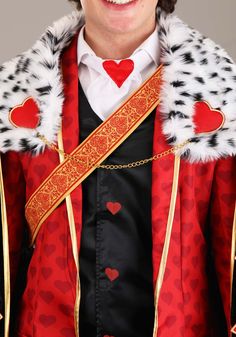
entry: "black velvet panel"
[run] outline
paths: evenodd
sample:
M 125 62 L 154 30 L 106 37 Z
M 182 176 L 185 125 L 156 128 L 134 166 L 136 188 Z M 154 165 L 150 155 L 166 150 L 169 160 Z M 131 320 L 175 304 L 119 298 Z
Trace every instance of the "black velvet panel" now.
M 151 337 L 152 333 L 154 317 L 154 297 L 153 292 L 151 214 L 151 164 L 133 169 L 107 171 L 103 169 L 98 169 L 83 182 L 83 225 L 80 258 L 80 272 L 82 295 L 80 313 L 80 337 L 98 337 L 107 335 L 117 337 Z M 116 164 L 127 163 L 152 156 L 153 130 L 155 112 L 142 123 L 142 125 L 104 162 Z M 92 110 L 80 86 L 80 142 L 84 140 L 102 121 Z M 114 209 L 108 206 L 113 205 Z M 108 202 L 117 204 L 107 204 Z

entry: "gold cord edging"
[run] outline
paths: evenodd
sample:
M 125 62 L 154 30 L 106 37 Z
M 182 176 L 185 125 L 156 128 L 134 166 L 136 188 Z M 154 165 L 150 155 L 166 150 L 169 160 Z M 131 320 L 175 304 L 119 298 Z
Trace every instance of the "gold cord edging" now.
M 235 204 L 235 208 L 233 224 L 232 236 L 231 251 L 231 276 L 230 293 L 230 313 L 232 309 L 232 307 L 233 283 L 233 279 L 235 264 L 236 243 L 236 202 Z M 234 326 L 231 330 L 232 333 L 235 334 L 236 334 L 236 330 L 235 329 L 236 325 L 234 325 Z
M 158 304 L 161 290 L 164 278 L 168 255 L 169 250 L 172 231 L 175 211 L 176 201 L 177 197 L 178 185 L 180 166 L 180 157 L 176 155 L 175 157 L 174 166 L 174 171 L 172 189 L 170 205 L 167 224 L 166 229 L 166 233 L 165 240 L 163 248 L 159 271 L 156 283 L 155 294 L 155 316 L 153 333 L 153 337 L 157 337 L 158 327 Z
M 75 222 L 74 218 L 72 202 L 71 197 L 71 195 L 68 195 L 65 200 L 66 200 L 66 205 L 68 217 L 69 226 L 72 245 L 72 249 L 74 260 L 76 267 L 77 271 L 76 290 L 76 298 L 74 310 L 74 314 L 75 330 L 76 337 L 79 337 L 79 316 L 80 296 L 81 298 L 80 289 L 79 264 L 79 255 L 78 251 L 77 238 Z M 58 146 L 60 150 L 64 152 L 63 140 L 62 135 L 62 131 L 60 131 L 58 135 Z M 64 157 L 61 151 L 59 155 L 60 159 L 60 163 L 64 161 Z
M 4 299 L 5 309 L 4 332 L 4 337 L 8 337 L 9 335 L 10 319 L 10 296 L 11 298 L 10 289 L 10 268 L 9 245 L 8 226 L 6 205 L 4 187 L 2 170 L 1 155 L 0 157 L 0 191 L 1 197 L 0 195 L 1 203 L 1 208 L 2 230 L 2 238 L 3 254 L 3 258 L 4 280 Z

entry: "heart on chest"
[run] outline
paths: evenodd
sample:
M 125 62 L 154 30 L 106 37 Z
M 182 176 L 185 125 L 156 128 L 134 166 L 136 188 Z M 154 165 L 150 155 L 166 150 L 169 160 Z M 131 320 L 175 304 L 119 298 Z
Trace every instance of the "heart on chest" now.
M 107 209 L 114 215 L 118 213 L 121 209 L 122 207 L 120 203 L 118 202 L 107 202 L 106 205 Z
M 103 67 L 106 72 L 116 84 L 119 88 L 120 88 L 133 71 L 134 69 L 134 63 L 132 60 L 128 59 L 127 60 L 123 60 L 118 63 L 112 60 L 104 61 L 103 63 Z

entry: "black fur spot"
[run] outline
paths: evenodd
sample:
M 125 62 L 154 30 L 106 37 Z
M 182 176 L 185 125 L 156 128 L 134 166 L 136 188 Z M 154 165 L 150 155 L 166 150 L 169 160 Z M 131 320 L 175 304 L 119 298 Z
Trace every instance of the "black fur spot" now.
M 208 141 L 210 147 L 216 147 L 218 144 L 218 138 L 217 134 L 212 135 L 211 137 Z
M 166 36 L 167 34 L 167 33 L 164 27 L 162 26 L 161 28 L 160 26 L 159 33 L 161 36 L 162 34 Z
M 233 89 L 229 87 L 227 87 L 223 92 L 224 94 L 228 94 L 227 93 L 232 91 Z
M 0 106 L 0 111 L 5 109 L 6 107 L 3 105 Z
M 177 140 L 176 136 L 174 136 L 168 139 L 168 143 L 171 144 L 175 143 Z
M 34 79 L 39 80 L 39 78 L 36 74 L 32 73 L 34 74 L 31 74 L 31 77 Z
M 234 63 L 228 58 L 227 57 L 223 57 L 223 61 L 224 59 L 227 63 L 232 64 Z
M 178 88 L 176 87 L 181 87 L 185 86 L 186 83 L 183 81 L 176 80 L 176 81 L 171 82 L 171 84 L 172 86 Z
M 191 72 L 186 71 L 182 71 L 181 74 L 186 75 L 191 75 Z
M 171 119 L 177 117 L 181 119 L 189 119 L 189 117 L 181 112 L 180 111 L 176 111 L 172 110 L 168 115 L 168 118 Z
M 4 66 L 0 66 L 0 72 L 1 72 L 6 68 Z
M 177 106 L 184 106 L 185 104 L 186 103 L 182 100 L 176 100 L 175 103 Z
M 193 96 L 195 101 L 202 101 L 203 99 L 203 97 L 201 93 L 195 93 Z
M 232 68 L 230 67 L 224 67 L 221 69 L 227 72 L 232 72 Z
M 205 82 L 203 78 L 198 76 L 194 78 L 196 79 L 195 80 L 200 83 L 203 84 L 205 84 Z
M 193 128 L 191 127 L 193 126 L 188 124 L 183 127 L 187 129 Z
M 184 91 L 185 92 L 181 92 L 180 95 L 186 97 L 191 97 L 191 93 L 190 95 L 189 93 Z
M 231 138 L 232 139 L 228 139 L 227 142 L 230 146 L 235 147 L 236 147 L 235 140 Z
M 201 60 L 200 64 L 203 65 L 207 65 L 208 64 L 208 60 L 205 58 Z
M 41 96 L 49 94 L 52 89 L 51 85 L 50 85 L 43 87 L 35 89 L 39 92 L 40 96 Z
M 192 56 L 192 53 L 190 52 L 188 52 L 182 55 L 183 61 L 184 63 L 189 64 L 193 63 L 195 62 Z
M 13 75 L 9 75 L 8 78 L 10 80 L 14 80 L 15 78 L 15 76 Z
M 210 78 L 212 79 L 213 78 L 218 77 L 218 73 L 216 72 L 214 72 L 210 74 Z
M 27 58 L 23 63 L 22 68 L 22 70 L 24 73 L 28 71 L 28 69 L 31 63 L 31 59 Z
M 2 127 L 4 128 L 0 128 L 0 133 L 2 133 L 6 132 L 10 130 L 8 127 Z
M 182 47 L 181 43 L 180 45 L 175 45 L 171 47 L 172 54 L 173 53 L 174 53 Z
M 40 62 L 41 65 L 46 68 L 50 70 L 53 70 L 56 66 L 56 62 L 49 62 L 45 60 L 44 62 Z
M 210 91 L 210 94 L 214 95 L 218 95 L 218 91 Z
M 6 99 L 8 99 L 11 95 L 12 94 L 8 92 L 4 92 L 3 94 L 3 98 Z
M 30 146 L 30 143 L 28 139 L 24 138 L 22 138 L 19 143 L 21 148 L 23 152 L 30 151 L 32 150 L 32 146 Z
M 11 146 L 12 146 L 12 141 L 10 139 L 6 139 L 5 141 L 4 139 L 3 146 L 3 147 L 7 148 Z
M 190 149 L 189 149 L 185 150 L 185 151 L 181 156 L 181 157 L 183 160 L 187 160 L 190 156 L 190 152 L 191 154 Z
M 13 87 L 12 90 L 14 93 L 18 92 L 20 89 L 21 88 L 17 85 Z
M 190 139 L 190 142 L 193 143 L 199 143 L 200 142 L 200 138 L 198 137 L 194 137 Z

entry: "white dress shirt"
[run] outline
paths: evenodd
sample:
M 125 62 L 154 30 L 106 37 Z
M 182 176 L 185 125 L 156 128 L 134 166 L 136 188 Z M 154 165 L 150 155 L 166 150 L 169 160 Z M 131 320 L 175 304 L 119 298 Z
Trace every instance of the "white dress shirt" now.
M 79 80 L 90 105 L 93 110 L 103 121 L 123 103 L 157 68 L 159 64 L 160 53 L 160 49 L 157 28 L 134 52 L 129 58 L 134 61 L 134 70 L 125 81 L 120 89 L 107 73 L 103 67 L 103 63 L 105 60 L 97 56 L 84 39 L 84 26 L 80 31 L 78 38 L 78 54 L 79 76 Z M 122 60 L 115 60 L 116 62 L 120 62 Z

